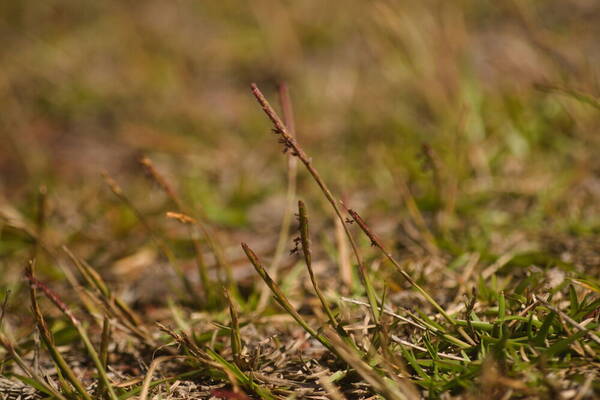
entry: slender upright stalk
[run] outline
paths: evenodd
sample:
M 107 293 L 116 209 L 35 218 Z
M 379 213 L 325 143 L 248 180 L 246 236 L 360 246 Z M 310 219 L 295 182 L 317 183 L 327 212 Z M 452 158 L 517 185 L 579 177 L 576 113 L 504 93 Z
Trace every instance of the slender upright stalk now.
M 347 237 L 350 243 L 355 256 L 361 278 L 366 291 L 369 302 L 371 306 L 370 310 L 375 323 L 379 324 L 380 317 L 379 308 L 375 292 L 361 257 L 357 246 L 345 222 L 340 209 L 333 195 L 317 171 L 312 164 L 312 159 L 307 155 L 293 136 L 292 136 L 287 128 L 255 83 L 251 85 L 251 91 L 274 126 L 274 132 L 281 137 L 279 141 L 284 145 L 284 152 L 291 151 L 292 155 L 298 157 L 304 165 L 319 187 L 334 210 L 335 214 L 342 223 Z
M 287 249 L 290 229 L 296 193 L 297 161 L 296 157 L 290 155 L 287 158 L 287 188 L 285 204 L 285 208 L 282 220 L 277 244 L 272 263 L 269 267 L 269 272 L 274 280 L 278 280 L 279 269 Z M 295 123 L 293 109 L 291 99 L 287 85 L 283 83 L 279 85 L 279 100 L 283 115 L 284 122 L 289 131 L 291 136 L 296 137 L 295 132 Z M 264 284 L 255 313 L 259 314 L 264 310 L 268 303 L 270 291 Z
M 310 238 L 308 218 L 307 212 L 304 203 L 300 200 L 298 203 L 300 231 L 300 235 L 303 253 L 311 281 L 314 289 L 321 303 L 323 309 L 327 315 L 332 325 L 335 329 L 338 329 L 339 325 L 324 296 L 317 283 L 312 266 L 312 256 L 310 246 L 311 242 Z
M 240 368 L 242 368 L 242 361 L 241 357 L 242 345 L 240 331 L 239 320 L 239 316 L 237 307 L 230 295 L 227 288 L 223 288 L 225 298 L 228 303 L 229 307 L 231 321 L 230 328 L 231 349 L 234 361 L 236 365 Z

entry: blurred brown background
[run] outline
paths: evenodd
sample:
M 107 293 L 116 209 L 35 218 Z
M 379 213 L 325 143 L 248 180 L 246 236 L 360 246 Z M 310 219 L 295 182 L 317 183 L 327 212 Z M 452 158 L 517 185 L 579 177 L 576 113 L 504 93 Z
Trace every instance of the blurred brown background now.
M 589 150 L 598 144 L 596 111 L 560 94 L 562 89 L 597 96 L 600 59 L 600 5 L 596 0 L 546 1 L 341 1 L 120 1 L 5 1 L 0 4 L 0 138 L 0 188 L 6 198 L 15 200 L 42 183 L 76 188 L 84 182 L 100 182 L 99 173 L 105 169 L 119 178 L 137 174 L 134 160 L 141 154 L 149 154 L 179 182 L 191 199 L 203 199 L 214 217 L 228 223 L 241 222 L 233 209 L 261 198 L 265 192 L 280 190 L 285 183 L 285 163 L 269 132 L 270 127 L 248 91 L 249 82 L 256 82 L 274 100 L 277 81 L 289 83 L 295 104 L 299 134 L 309 153 L 322 160 L 322 167 L 338 189 L 348 190 L 372 182 L 379 161 L 392 159 L 410 176 L 419 174 L 418 150 L 423 142 L 431 143 L 448 165 L 456 164 L 453 146 L 463 146 L 471 176 L 495 175 L 502 167 L 522 171 L 525 165 L 593 162 Z M 541 91 L 539 85 L 559 87 Z

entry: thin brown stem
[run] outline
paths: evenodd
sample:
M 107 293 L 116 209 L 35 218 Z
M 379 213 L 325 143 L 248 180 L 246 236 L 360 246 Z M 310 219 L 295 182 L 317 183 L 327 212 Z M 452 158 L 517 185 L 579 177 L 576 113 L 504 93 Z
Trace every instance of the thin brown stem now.
M 339 329 L 339 324 L 327 302 L 324 295 L 320 289 L 315 276 L 312 266 L 312 255 L 310 247 L 311 242 L 310 237 L 308 217 L 304 203 L 300 200 L 298 203 L 298 210 L 300 229 L 300 238 L 302 246 L 302 250 L 312 284 L 316 294 L 319 299 L 324 310 L 328 317 L 330 322 L 335 329 Z
M 304 165 L 319 187 L 334 210 L 335 214 L 342 223 L 347 237 L 350 243 L 355 256 L 361 278 L 365 287 L 371 308 L 371 312 L 375 322 L 379 324 L 379 309 L 375 293 L 365 267 L 357 246 L 348 228 L 345 223 L 342 213 L 333 195 L 317 171 L 312 164 L 312 159 L 306 154 L 297 141 L 290 133 L 278 115 L 269 103 L 256 84 L 252 83 L 251 88 L 252 92 L 261 106 L 263 110 L 274 126 L 274 132 L 280 136 L 280 141 L 284 146 L 284 152 L 291 151 L 292 156 L 297 156 Z
M 294 206 L 294 201 L 296 196 L 297 176 L 297 158 L 291 155 L 287 157 L 287 190 L 286 194 L 285 207 L 277 244 L 272 263 L 269 268 L 269 272 L 274 280 L 278 280 L 279 269 L 287 251 L 288 241 Z M 292 103 L 287 84 L 283 83 L 279 85 L 279 100 L 283 115 L 284 122 L 292 137 L 296 137 L 295 132 L 295 123 Z M 264 284 L 258 303 L 255 313 L 259 314 L 264 310 L 268 303 L 270 290 Z

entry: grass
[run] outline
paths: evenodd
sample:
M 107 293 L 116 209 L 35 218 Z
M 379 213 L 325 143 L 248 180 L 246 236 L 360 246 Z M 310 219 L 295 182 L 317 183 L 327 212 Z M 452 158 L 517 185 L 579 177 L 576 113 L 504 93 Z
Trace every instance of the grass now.
M 5 76 L 0 82 L 0 131 L 9 151 L 0 153 L 0 397 L 74 399 L 417 399 L 421 398 L 590 399 L 600 395 L 600 212 L 599 115 L 597 27 L 591 23 L 599 8 L 574 1 L 566 11 L 562 2 L 389 2 L 333 4 L 264 2 L 185 5 L 166 3 L 92 5 L 63 0 L 41 8 L 1 5 L 0 30 L 4 36 Z M 26 27 L 30 36 L 16 35 Z

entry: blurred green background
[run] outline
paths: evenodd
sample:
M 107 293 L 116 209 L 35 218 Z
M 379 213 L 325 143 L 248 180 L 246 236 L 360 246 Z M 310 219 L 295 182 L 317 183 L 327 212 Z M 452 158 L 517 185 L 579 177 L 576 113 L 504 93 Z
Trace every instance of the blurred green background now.
M 511 1 L 378 0 L 374 1 L 74 1 L 6 1 L 0 2 L 0 173 L 5 213 L 14 208 L 30 216 L 39 184 L 48 185 L 57 235 L 84 237 L 129 232 L 136 220 L 124 212 L 112 214 L 101 203 L 113 200 L 99 174 L 106 169 L 144 212 L 162 214 L 163 197 L 145 181 L 135 159 L 148 154 L 189 203 L 203 207 L 211 221 L 224 229 L 275 232 L 282 214 L 286 180 L 286 162 L 265 118 L 249 92 L 249 84 L 255 81 L 275 104 L 277 82 L 288 82 L 294 103 L 299 139 L 335 192 L 368 215 L 406 215 L 399 187 L 405 183 L 428 219 L 444 208 L 446 229 L 473 230 L 476 238 L 481 230 L 518 227 L 582 234 L 599 233 L 599 129 L 600 3 L 594 0 Z M 303 197 L 320 198 L 302 172 L 298 188 Z M 103 220 L 109 220 L 110 232 L 101 231 Z M 433 158 L 421 149 L 424 144 L 433 152 Z

